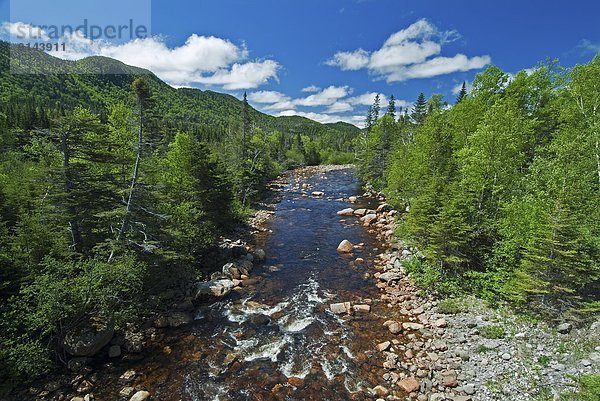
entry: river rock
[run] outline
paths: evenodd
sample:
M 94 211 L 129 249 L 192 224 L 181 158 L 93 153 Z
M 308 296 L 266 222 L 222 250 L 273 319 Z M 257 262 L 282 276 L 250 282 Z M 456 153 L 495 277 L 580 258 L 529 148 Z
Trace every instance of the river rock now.
M 288 383 L 293 386 L 297 388 L 300 388 L 304 386 L 305 382 L 305 380 L 301 378 L 297 377 L 289 377 L 288 379 Z
M 218 280 L 213 280 L 206 282 L 200 282 L 196 284 L 196 299 L 204 297 L 224 297 L 230 293 L 234 286 L 233 281 L 226 279 L 222 279 Z
M 254 255 L 257 261 L 260 262 L 264 261 L 266 258 L 266 252 L 262 249 L 259 248 L 254 251 Z
M 369 313 L 371 309 L 372 308 L 368 305 L 362 304 L 358 305 L 354 305 L 353 308 L 354 311 L 360 313 Z
M 337 250 L 339 252 L 344 253 L 348 253 L 352 252 L 354 248 L 353 244 L 349 241 L 348 240 L 344 240 L 338 245 Z
M 346 208 L 346 209 L 341 210 L 337 212 L 337 215 L 344 216 L 352 216 L 354 212 L 354 209 L 350 208 Z
M 324 192 L 320 191 L 313 191 L 311 195 L 314 197 L 322 197 L 324 196 Z
M 368 214 L 361 218 L 361 220 L 365 226 L 368 226 L 377 221 L 377 215 L 375 214 Z
M 344 302 L 342 303 L 335 303 L 330 305 L 330 310 L 335 314 L 342 314 L 346 313 L 350 314 L 351 312 L 351 306 L 350 302 Z
M 444 371 L 441 374 L 441 383 L 443 386 L 452 388 L 458 386 L 457 375 L 456 371 L 452 369 Z
M 402 325 L 405 330 L 419 330 L 423 328 L 424 326 L 423 324 L 410 322 L 404 322 Z
M 380 213 L 389 212 L 393 210 L 393 207 L 390 205 L 385 203 L 380 205 L 379 205 L 376 211 L 378 213 Z
M 89 326 L 70 331 L 66 336 L 63 343 L 66 351 L 71 355 L 85 357 L 94 355 L 110 342 L 114 334 L 114 329 L 111 327 L 98 331 Z
M 169 314 L 167 318 L 169 326 L 172 327 L 178 327 L 183 325 L 188 324 L 193 320 L 191 316 L 188 314 L 184 312 L 180 311 L 174 311 Z
M 240 279 L 241 275 L 241 273 L 239 269 L 232 263 L 226 263 L 222 268 L 222 272 L 224 276 L 234 279 Z
M 352 203 L 356 203 L 357 201 L 357 197 L 355 196 L 350 196 L 348 199 L 349 202 Z
M 361 209 L 357 209 L 354 211 L 354 215 L 357 216 L 362 217 L 366 215 L 367 214 L 367 210 L 363 208 Z
M 387 350 L 390 346 L 392 344 L 388 341 L 384 341 L 386 342 L 379 343 L 377 346 L 378 351 L 382 352 Z
M 131 397 L 129 401 L 142 401 L 146 400 L 150 397 L 150 393 L 146 391 L 138 391 Z
M 392 272 L 388 272 L 380 275 L 379 278 L 380 280 L 388 282 L 402 279 L 402 275 L 400 273 Z
M 393 334 L 398 334 L 402 331 L 402 327 L 400 323 L 397 322 L 393 322 L 388 325 L 388 330 Z
M 572 329 L 572 325 L 569 323 L 563 323 L 557 326 L 557 332 L 563 334 L 568 334 Z
M 398 387 L 407 393 L 415 392 L 416 391 L 420 389 L 420 385 L 416 378 L 411 376 L 411 377 L 405 379 L 400 381 L 397 383 Z

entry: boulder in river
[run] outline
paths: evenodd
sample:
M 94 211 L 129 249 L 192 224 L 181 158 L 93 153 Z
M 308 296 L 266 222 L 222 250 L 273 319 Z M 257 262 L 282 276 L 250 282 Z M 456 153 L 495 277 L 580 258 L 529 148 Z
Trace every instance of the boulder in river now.
M 320 191 L 313 191 L 311 195 L 314 197 L 322 197 L 324 196 L 324 192 Z
M 339 303 L 331 304 L 330 307 L 331 312 L 335 314 L 343 314 L 345 313 L 350 314 L 352 310 L 350 302 L 342 302 L 344 303 Z
M 350 208 L 346 208 L 346 209 L 341 210 L 337 212 L 337 215 L 344 216 L 352 216 L 354 212 L 354 209 Z
M 240 279 L 241 275 L 240 270 L 232 263 L 226 263 L 222 268 L 222 274 L 226 277 L 228 277 L 232 279 Z
M 356 203 L 357 201 L 357 197 L 355 196 L 350 196 L 348 199 L 349 202 L 352 203 Z
M 142 401 L 146 400 L 150 397 L 150 393 L 146 391 L 138 391 L 131 397 L 129 401 Z
M 353 251 L 354 250 L 354 246 L 353 245 L 350 241 L 346 240 L 344 240 L 338 245 L 337 250 L 338 252 L 345 253 L 349 253 Z
M 234 287 L 233 281 L 228 279 L 222 279 L 218 280 L 213 280 L 206 282 L 200 282 L 196 284 L 196 299 L 204 297 L 222 297 L 228 295 Z
M 355 305 L 353 306 L 353 310 L 358 313 L 369 313 L 371 309 L 370 305 L 362 304 L 360 305 Z
M 66 351 L 73 356 L 87 357 L 92 356 L 99 352 L 102 348 L 108 344 L 114 335 L 114 331 L 113 327 L 107 327 L 101 330 L 97 330 L 90 326 L 79 328 L 70 332 L 66 335 L 63 343 Z

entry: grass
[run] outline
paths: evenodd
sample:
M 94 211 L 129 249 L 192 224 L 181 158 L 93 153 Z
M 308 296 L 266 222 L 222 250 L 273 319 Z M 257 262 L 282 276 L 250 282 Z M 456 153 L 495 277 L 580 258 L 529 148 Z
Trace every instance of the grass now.
M 482 344 L 478 346 L 477 352 L 480 353 L 485 353 L 493 349 L 491 348 L 489 348 Z
M 462 311 L 463 307 L 462 303 L 459 299 L 455 298 L 448 298 L 439 302 L 438 307 L 438 311 L 443 314 L 456 314 Z
M 499 325 L 489 325 L 481 327 L 480 332 L 481 336 L 488 339 L 499 339 L 504 337 L 505 335 L 505 330 Z
M 543 367 L 548 367 L 550 362 L 550 358 L 548 356 L 544 355 L 543 355 L 538 358 L 538 363 Z
M 578 387 L 578 391 L 569 393 L 565 393 L 561 395 L 561 400 L 584 401 L 600 401 L 600 374 L 592 374 L 590 375 L 583 375 L 579 377 L 572 377 L 570 378 L 576 382 Z

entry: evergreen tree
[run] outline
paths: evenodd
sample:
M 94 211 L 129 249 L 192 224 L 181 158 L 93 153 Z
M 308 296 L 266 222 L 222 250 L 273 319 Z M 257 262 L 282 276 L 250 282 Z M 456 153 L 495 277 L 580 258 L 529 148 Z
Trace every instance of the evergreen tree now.
M 464 100 L 467 95 L 466 83 L 464 80 L 460 90 L 455 102 L 455 104 L 457 104 Z
M 396 108 L 395 101 L 393 93 L 390 97 L 386 114 L 392 117 L 392 119 L 396 120 Z
M 379 118 L 380 112 L 380 93 L 375 96 L 374 102 L 372 108 L 372 123 L 375 124 Z
M 370 132 L 374 124 L 374 120 L 373 105 L 369 106 L 365 120 L 365 129 L 367 133 Z
M 424 120 L 427 114 L 427 103 L 425 97 L 425 95 L 421 92 L 418 97 L 413 109 L 411 117 L 416 124 L 421 124 Z

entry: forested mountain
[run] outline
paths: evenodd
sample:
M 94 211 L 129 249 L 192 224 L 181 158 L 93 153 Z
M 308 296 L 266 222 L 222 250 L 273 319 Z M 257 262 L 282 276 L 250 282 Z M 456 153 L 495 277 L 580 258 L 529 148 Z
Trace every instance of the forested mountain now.
M 348 162 L 353 160 L 352 141 L 361 130 L 346 123 L 325 125 L 300 117 L 272 117 L 256 111 L 246 102 L 217 92 L 172 88 L 147 71 L 103 57 L 93 57 L 78 61 L 63 61 L 27 47 L 0 43 L 0 268 L 0 390 L 51 369 L 60 358 L 60 345 L 68 332 L 91 320 L 119 328 L 149 306 L 152 295 L 169 286 L 186 285 L 201 277 L 202 259 L 219 238 L 247 215 L 253 202 L 259 199 L 266 183 L 287 167 L 303 164 Z M 21 65 L 40 74 L 18 74 Z
M 544 63 L 531 72 L 522 71 L 513 77 L 493 66 L 477 76 L 468 95 L 464 85 L 454 105 L 443 104 L 439 95 L 432 95 L 428 101 L 422 93 L 410 114 L 401 115 L 397 121 L 388 113 L 373 123 L 371 129 L 358 139 L 358 163 L 360 173 L 364 180 L 387 192 L 391 201 L 407 211 L 400 220 L 400 237 L 420 249 L 424 258 L 411 264 L 410 270 L 424 288 L 450 294 L 472 292 L 493 300 L 506 300 L 534 307 L 551 315 L 559 311 L 577 310 L 597 311 L 600 298 L 600 55 L 587 64 L 564 70 L 555 63 Z

